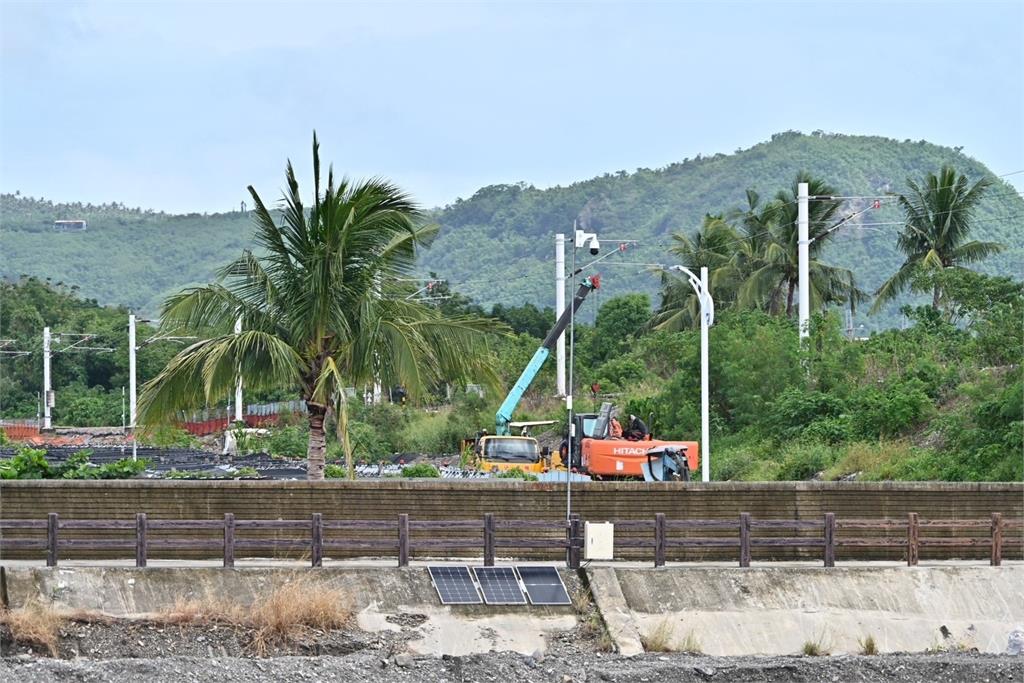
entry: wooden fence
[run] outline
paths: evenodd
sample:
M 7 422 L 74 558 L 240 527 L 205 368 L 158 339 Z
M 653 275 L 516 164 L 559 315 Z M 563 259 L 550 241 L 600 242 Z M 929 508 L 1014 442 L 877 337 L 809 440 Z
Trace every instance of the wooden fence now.
M 297 550 L 308 554 L 313 567 L 322 566 L 325 551 L 370 551 L 377 555 L 397 555 L 398 566 L 408 566 L 411 551 L 429 551 L 435 558 L 450 550 L 460 554 L 480 548 L 485 566 L 493 566 L 497 549 L 565 551 L 568 566 L 578 569 L 582 558 L 584 523 L 576 513 L 567 521 L 499 519 L 491 512 L 478 519 L 452 520 L 410 520 L 408 513 L 391 520 L 329 520 L 317 512 L 305 520 L 236 520 L 232 513 L 226 513 L 222 520 L 152 520 L 140 511 L 133 520 L 69 520 L 51 512 L 46 519 L 0 519 L 0 530 L 45 531 L 45 538 L 0 534 L 0 558 L 5 550 L 45 551 L 47 566 L 56 566 L 62 550 L 134 550 L 136 567 L 145 567 L 150 550 L 199 550 L 222 553 L 224 567 L 234 567 L 236 550 L 261 551 Z M 921 547 L 958 548 L 989 547 L 991 566 L 1000 566 L 1005 548 L 1021 549 L 1024 520 L 1006 520 L 1001 513 L 992 513 L 989 519 L 962 520 L 921 520 L 916 512 L 903 519 L 836 519 L 835 513 L 825 513 L 821 520 L 754 519 L 745 511 L 733 520 L 668 519 L 661 513 L 648 520 L 620 520 L 615 523 L 615 553 L 627 549 L 648 549 L 656 567 L 665 565 L 669 548 L 735 548 L 740 567 L 750 567 L 753 548 L 803 547 L 820 553 L 825 567 L 835 567 L 837 547 L 903 548 L 908 567 L 918 565 Z M 120 538 L 65 538 L 61 531 L 115 532 Z M 287 534 L 286 538 L 245 537 L 247 532 L 270 530 Z M 222 538 L 198 538 L 189 532 L 222 534 Z M 930 536 L 931 531 L 953 532 L 961 535 Z M 164 532 L 153 538 L 149 532 Z

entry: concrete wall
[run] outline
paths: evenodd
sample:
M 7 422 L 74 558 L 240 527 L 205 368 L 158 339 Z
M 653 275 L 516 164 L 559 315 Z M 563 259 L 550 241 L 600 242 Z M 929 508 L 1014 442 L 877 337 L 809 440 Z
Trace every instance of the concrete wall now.
M 412 519 L 470 519 L 491 511 L 499 518 L 564 519 L 566 508 L 565 485 L 504 481 L 463 482 L 398 480 L 305 482 L 239 481 L 227 482 L 131 480 L 127 481 L 7 481 L 0 484 L 0 519 L 42 519 L 51 511 L 71 519 L 131 519 L 136 512 L 146 512 L 152 519 L 213 519 L 231 511 L 239 519 L 299 519 L 319 511 L 328 519 L 393 519 L 400 513 L 408 513 Z M 820 519 L 825 511 L 835 512 L 838 518 L 904 517 L 909 512 L 918 512 L 922 519 L 986 519 L 993 511 L 1018 519 L 1024 515 L 1024 483 L 913 483 L 799 482 L 682 484 L 602 483 L 573 484 L 572 510 L 591 520 L 652 518 L 659 511 L 674 519 L 736 518 L 741 511 L 750 512 L 755 519 Z M 854 558 L 900 559 L 901 549 L 839 548 L 838 560 Z M 670 549 L 669 559 L 732 559 L 736 551 Z M 761 548 L 754 551 L 754 559 L 772 557 L 791 558 L 800 556 L 794 550 Z M 985 557 L 987 548 L 963 549 L 958 557 Z M 922 548 L 922 558 L 950 556 L 948 551 Z M 1019 556 L 1019 545 L 1005 557 Z M 647 557 L 650 551 L 641 551 L 632 557 Z M 9 532 L 10 536 L 25 536 L 25 532 Z
M 688 645 L 712 655 L 797 654 L 808 641 L 829 652 L 857 654 L 868 635 L 873 638 L 880 652 L 910 652 L 939 649 L 962 650 L 976 648 L 984 652 L 1005 652 L 1009 634 L 1024 622 L 1024 565 L 994 568 L 957 566 L 919 567 L 847 567 L 828 570 L 802 567 L 720 568 L 675 567 L 653 570 L 602 567 L 589 570 L 590 585 L 611 633 L 624 653 L 634 653 L 653 637 L 659 637 L 674 649 Z

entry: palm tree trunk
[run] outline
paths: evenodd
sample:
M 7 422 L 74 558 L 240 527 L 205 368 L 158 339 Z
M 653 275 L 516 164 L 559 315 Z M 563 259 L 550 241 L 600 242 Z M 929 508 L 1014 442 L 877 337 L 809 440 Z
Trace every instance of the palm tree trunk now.
M 345 459 L 346 477 L 350 480 L 355 480 L 352 445 L 349 437 L 348 426 L 347 400 L 343 388 L 339 394 L 337 413 L 338 418 L 337 423 L 337 438 L 342 445 Z
M 795 288 L 795 283 L 791 280 L 788 285 L 787 301 L 786 308 L 786 317 L 788 318 L 792 317 L 793 303 L 794 294 Z
M 933 310 L 938 311 L 939 307 L 941 291 L 939 285 L 935 284 L 933 288 L 933 300 L 932 304 Z
M 324 426 L 326 414 L 326 406 L 307 401 L 310 431 L 307 454 L 307 480 L 324 480 L 325 450 L 326 442 Z

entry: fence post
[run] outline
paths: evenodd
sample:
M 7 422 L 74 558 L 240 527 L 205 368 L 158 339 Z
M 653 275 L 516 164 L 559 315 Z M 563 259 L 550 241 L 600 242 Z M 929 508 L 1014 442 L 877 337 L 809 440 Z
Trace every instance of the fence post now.
M 493 513 L 485 513 L 483 521 L 484 539 L 484 566 L 494 566 L 495 558 L 495 525 Z
M 235 521 L 233 513 L 224 513 L 224 537 L 223 566 L 226 568 L 233 568 L 235 557 Z
M 136 513 L 136 567 L 147 567 L 147 515 L 143 512 Z
M 991 529 L 991 558 L 990 562 L 991 566 L 1001 566 L 1002 545 L 1003 541 L 1002 536 L 1002 517 L 1001 513 L 995 512 L 991 515 L 992 520 Z
M 323 526 L 322 513 L 312 513 L 311 526 L 311 559 L 312 567 L 321 567 L 323 554 Z
M 908 566 L 917 566 L 919 558 L 919 536 L 918 513 L 908 513 L 907 540 L 907 562 Z
M 408 566 L 409 556 L 409 537 L 408 514 L 403 513 L 399 515 L 398 522 L 398 563 L 399 567 L 403 567 Z
M 58 560 L 58 537 L 59 517 L 58 513 L 49 513 L 47 520 L 47 567 L 53 567 L 57 566 Z
M 739 567 L 749 567 L 751 559 L 750 536 L 750 513 L 745 512 L 741 512 L 739 518 L 739 532 L 740 550 Z
M 579 569 L 581 564 L 582 524 L 579 513 L 572 513 L 570 517 L 568 531 L 568 567 L 571 569 Z
M 655 567 L 661 567 L 665 565 L 666 557 L 666 519 L 664 513 L 656 513 L 655 518 L 655 525 L 654 529 L 655 533 L 655 554 L 654 563 Z
M 835 531 L 836 527 L 835 520 L 835 513 L 829 512 L 824 514 L 824 567 L 835 567 Z

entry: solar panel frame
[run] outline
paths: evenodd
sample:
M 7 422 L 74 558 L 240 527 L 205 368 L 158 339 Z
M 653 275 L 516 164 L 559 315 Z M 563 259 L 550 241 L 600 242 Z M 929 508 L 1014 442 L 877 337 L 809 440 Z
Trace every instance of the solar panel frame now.
M 512 567 L 473 567 L 473 572 L 479 585 L 485 603 L 491 605 L 527 605 L 527 599 L 519 582 L 519 578 Z
M 428 571 L 438 595 L 440 602 L 444 605 L 467 604 L 482 604 L 482 598 L 468 566 L 464 565 L 452 566 L 428 566 Z
M 571 600 L 557 568 L 549 566 L 527 565 L 516 565 L 516 571 L 521 580 L 531 604 L 536 605 L 571 605 Z

